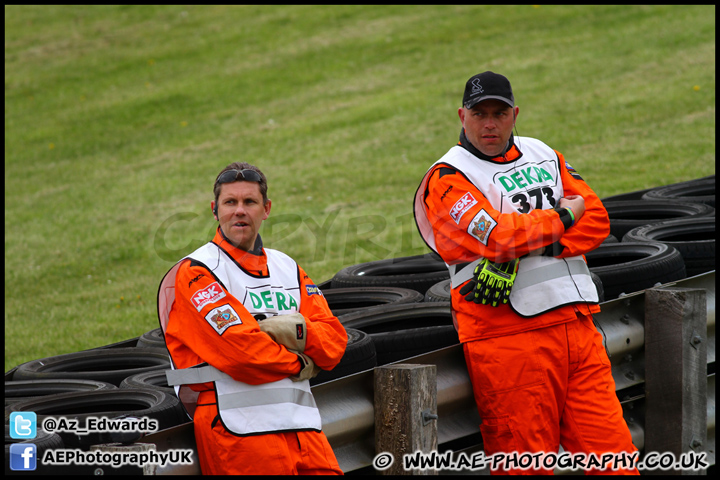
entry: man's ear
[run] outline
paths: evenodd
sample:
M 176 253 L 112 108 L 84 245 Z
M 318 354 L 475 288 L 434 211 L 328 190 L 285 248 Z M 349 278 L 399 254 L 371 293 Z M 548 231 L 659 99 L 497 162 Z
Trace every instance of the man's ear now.
M 266 220 L 269 216 L 271 208 L 271 203 L 272 203 L 270 199 L 268 199 L 264 206 L 265 212 L 265 216 L 264 214 L 263 220 Z

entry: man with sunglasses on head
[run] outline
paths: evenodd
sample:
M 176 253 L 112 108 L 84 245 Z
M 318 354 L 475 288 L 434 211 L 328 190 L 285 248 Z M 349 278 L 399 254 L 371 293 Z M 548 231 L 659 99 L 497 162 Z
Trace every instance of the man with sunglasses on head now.
M 557 455 L 560 444 L 569 453 L 583 455 L 614 453 L 628 460 L 636 451 L 618 399 L 602 337 L 593 324 L 592 314 L 600 311 L 597 292 L 583 255 L 597 247 L 609 235 L 609 222 L 606 210 L 595 193 L 557 151 L 535 138 L 513 136 L 518 110 L 508 78 L 490 71 L 473 76 L 466 82 L 462 106 L 457 110 L 462 126 L 459 142 L 427 171 L 415 195 L 414 211 L 419 231 L 430 248 L 440 255 L 450 270 L 453 317 L 463 349 L 481 421 L 485 457 L 527 453 Z M 519 468 L 517 463 L 506 462 L 490 473 L 553 473 L 544 463 Z M 638 473 L 629 460 L 624 469 L 612 470 L 613 465 L 587 468 L 586 473 Z
M 215 182 L 211 209 L 219 226 L 213 239 L 177 263 L 166 275 L 161 283 L 158 298 L 158 314 L 174 370 L 166 373 L 193 422 L 200 465 L 203 474 L 343 474 L 322 429 L 321 420 L 308 381 L 322 370 L 331 370 L 341 360 L 348 342 L 344 327 L 332 313 L 322 293 L 300 266 L 288 256 L 278 251 L 264 248 L 259 233 L 260 226 L 270 213 L 271 203 L 267 196 L 267 182 L 263 173 L 253 165 L 234 162 L 221 171 Z

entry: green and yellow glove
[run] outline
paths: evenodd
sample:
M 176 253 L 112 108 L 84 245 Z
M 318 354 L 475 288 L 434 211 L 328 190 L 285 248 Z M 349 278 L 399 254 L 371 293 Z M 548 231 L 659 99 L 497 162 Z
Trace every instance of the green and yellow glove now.
M 466 284 L 460 291 L 460 295 L 465 295 L 465 300 L 483 304 L 483 305 L 490 304 L 495 308 L 501 303 L 505 304 L 508 303 L 509 296 L 516 277 L 519 263 L 519 259 L 515 259 L 508 262 L 500 263 L 494 263 L 485 258 L 476 267 L 473 273 L 473 279 Z

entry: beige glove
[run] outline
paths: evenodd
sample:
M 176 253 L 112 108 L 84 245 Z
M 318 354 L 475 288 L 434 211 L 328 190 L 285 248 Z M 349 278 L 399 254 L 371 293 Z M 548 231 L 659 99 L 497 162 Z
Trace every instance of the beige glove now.
M 298 356 L 303 367 L 302 368 L 298 375 L 288 377 L 291 379 L 291 380 L 297 382 L 305 380 L 309 380 L 313 378 L 319 374 L 322 368 L 316 366 L 313 360 L 305 354 L 294 351 Z
M 291 313 L 293 314 L 278 315 L 264 319 L 258 322 L 261 330 L 266 333 L 277 343 L 283 345 L 290 350 L 301 352 L 305 351 L 307 331 L 305 317 L 299 313 Z

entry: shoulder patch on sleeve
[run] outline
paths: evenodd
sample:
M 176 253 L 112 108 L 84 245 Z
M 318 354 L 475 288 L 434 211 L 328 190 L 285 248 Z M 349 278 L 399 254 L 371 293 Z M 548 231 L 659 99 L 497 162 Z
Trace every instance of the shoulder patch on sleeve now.
M 476 215 L 470 223 L 468 227 L 468 233 L 477 239 L 486 246 L 491 232 L 498 223 L 482 208 Z
M 570 164 L 566 161 L 565 164 L 565 166 L 568 171 L 572 177 L 579 180 L 583 180 L 582 178 Z
M 218 334 L 222 335 L 225 330 L 231 326 L 241 324 L 243 323 L 239 316 L 229 304 L 224 305 L 213 309 L 205 316 L 206 321 L 213 327 Z

